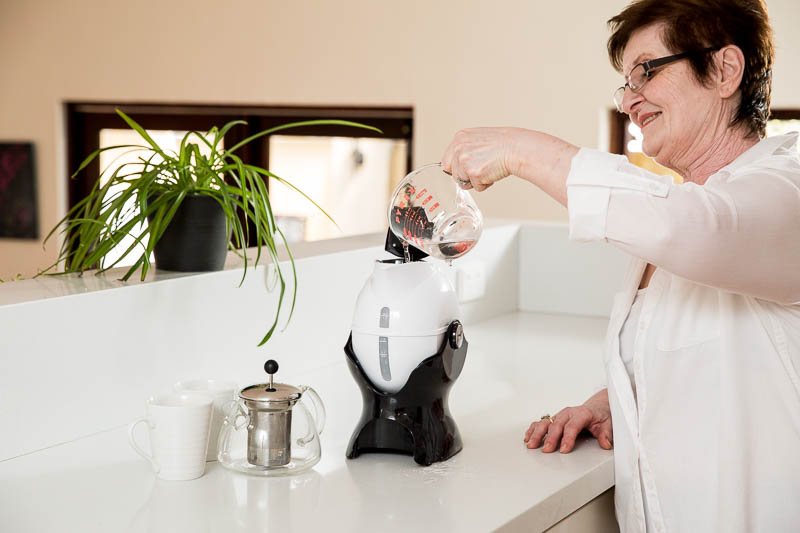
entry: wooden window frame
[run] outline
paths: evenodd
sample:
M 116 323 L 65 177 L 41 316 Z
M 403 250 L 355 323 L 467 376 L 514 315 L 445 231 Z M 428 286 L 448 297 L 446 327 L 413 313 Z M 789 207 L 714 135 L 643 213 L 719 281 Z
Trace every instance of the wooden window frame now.
M 279 133 L 297 136 L 336 136 L 358 138 L 382 138 L 408 141 L 406 171 L 410 172 L 413 159 L 413 109 L 408 107 L 279 106 L 129 103 L 91 102 L 67 102 L 65 106 L 67 138 L 67 176 L 71 176 L 87 156 L 99 148 L 99 133 L 102 128 L 123 129 L 128 127 L 114 110 L 118 108 L 133 118 L 146 129 L 207 131 L 213 126 L 221 127 L 224 123 L 234 120 L 245 120 L 248 126 L 233 127 L 225 136 L 225 145 L 231 146 L 251 135 L 269 128 L 290 122 L 323 119 L 338 119 L 364 123 L 379 128 L 384 133 L 344 126 L 305 126 Z M 89 193 L 100 174 L 99 157 L 68 183 L 68 205 L 70 209 Z M 237 151 L 244 161 L 269 169 L 269 135 L 258 142 L 254 142 Z

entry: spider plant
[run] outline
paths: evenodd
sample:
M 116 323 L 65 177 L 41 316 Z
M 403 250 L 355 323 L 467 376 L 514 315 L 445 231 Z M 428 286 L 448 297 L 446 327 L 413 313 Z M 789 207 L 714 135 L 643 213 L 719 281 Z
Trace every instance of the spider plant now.
M 279 285 L 278 305 L 271 326 L 258 346 L 265 344 L 275 331 L 285 301 L 286 279 L 278 258 L 278 244 L 283 243 L 289 257 L 293 289 L 287 324 L 292 316 L 296 300 L 297 280 L 294 260 L 283 233 L 276 224 L 264 179 L 269 177 L 295 190 L 332 220 L 324 210 L 292 183 L 262 168 L 244 162 L 236 153 L 238 149 L 259 138 L 281 130 L 310 125 L 340 125 L 358 127 L 380 132 L 377 128 L 343 120 L 316 120 L 290 123 L 259 132 L 228 148 L 219 146 L 229 129 L 247 123 L 241 120 L 229 122 L 220 128 L 211 127 L 207 138 L 195 131 L 188 132 L 182 139 L 177 152 L 162 149 L 140 125 L 118 108 L 116 113 L 142 138 L 143 144 L 108 146 L 95 151 L 84 160 L 72 177 L 76 176 L 104 151 L 122 148 L 137 154 L 136 161 L 120 164 L 104 182 L 105 169 L 87 196 L 75 205 L 47 236 L 45 242 L 60 229 L 65 236 L 56 262 L 41 273 L 46 273 L 63 262 L 65 273 L 97 269 L 97 275 L 113 267 L 130 254 L 139 253 L 138 258 L 121 278 L 125 282 L 139 269 L 142 281 L 152 267 L 150 258 L 156 244 L 185 198 L 198 195 L 213 198 L 225 213 L 226 233 L 233 236 L 227 245 L 244 259 L 243 283 L 249 265 L 247 254 L 237 250 L 246 247 L 253 231 L 257 249 L 253 267 L 259 263 L 263 250 L 269 255 L 274 275 L 269 290 Z M 105 257 L 130 233 L 134 242 L 124 250 L 119 258 L 106 264 Z M 205 147 L 208 156 L 201 153 L 201 145 Z

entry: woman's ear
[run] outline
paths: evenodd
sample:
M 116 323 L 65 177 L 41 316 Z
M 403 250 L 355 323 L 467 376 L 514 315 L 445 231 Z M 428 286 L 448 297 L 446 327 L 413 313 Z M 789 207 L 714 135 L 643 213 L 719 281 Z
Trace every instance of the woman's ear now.
M 717 88 L 719 95 L 723 98 L 728 98 L 735 94 L 739 88 L 743 75 L 745 64 L 745 60 L 741 49 L 735 45 L 727 45 L 715 53 L 715 60 L 717 68 Z

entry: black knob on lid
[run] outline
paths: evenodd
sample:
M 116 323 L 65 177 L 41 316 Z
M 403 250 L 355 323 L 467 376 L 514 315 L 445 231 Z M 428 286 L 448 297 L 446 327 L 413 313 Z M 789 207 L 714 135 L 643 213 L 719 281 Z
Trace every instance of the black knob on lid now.
M 265 363 L 264 367 L 265 371 L 269 374 L 269 384 L 266 390 L 269 392 L 273 392 L 276 390 L 273 386 L 273 375 L 277 372 L 279 367 L 278 363 L 274 360 L 270 359 Z

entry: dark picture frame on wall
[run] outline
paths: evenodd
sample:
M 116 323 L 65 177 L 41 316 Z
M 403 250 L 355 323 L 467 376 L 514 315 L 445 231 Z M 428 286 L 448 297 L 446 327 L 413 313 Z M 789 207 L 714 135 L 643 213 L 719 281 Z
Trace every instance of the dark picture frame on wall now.
M 38 224 L 38 215 L 36 191 L 36 180 L 34 160 L 34 147 L 32 142 L 0 142 L 0 238 L 33 239 L 39 239 Z

